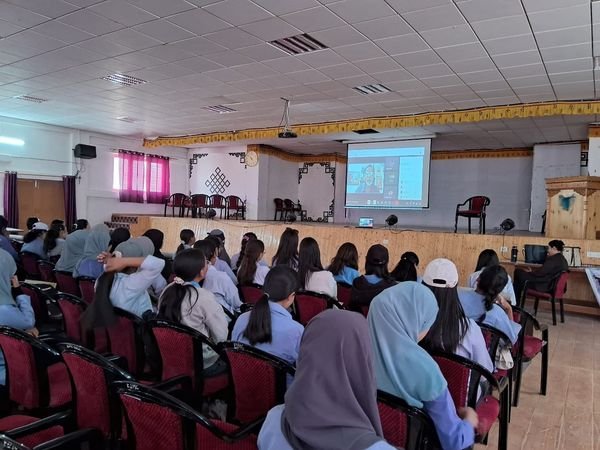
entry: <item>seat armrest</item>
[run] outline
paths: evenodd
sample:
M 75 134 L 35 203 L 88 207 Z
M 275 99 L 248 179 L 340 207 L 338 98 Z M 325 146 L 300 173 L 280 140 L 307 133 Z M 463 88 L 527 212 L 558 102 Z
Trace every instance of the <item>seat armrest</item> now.
M 6 431 L 3 433 L 13 439 L 19 439 L 25 436 L 30 435 L 57 425 L 61 425 L 64 427 L 71 420 L 71 411 L 67 410 L 38 420 L 36 422 Z
M 98 429 L 90 428 L 86 428 L 73 432 L 61 437 L 52 440 L 35 447 L 36 450 L 59 450 L 80 448 L 82 443 L 86 443 L 90 444 L 86 448 L 93 450 L 99 450 L 104 448 L 104 437 Z
M 158 389 L 165 392 L 171 392 L 175 390 L 181 390 L 187 392 L 192 392 L 192 381 L 190 377 L 183 375 L 179 375 L 181 376 L 176 376 L 152 385 L 153 388 Z

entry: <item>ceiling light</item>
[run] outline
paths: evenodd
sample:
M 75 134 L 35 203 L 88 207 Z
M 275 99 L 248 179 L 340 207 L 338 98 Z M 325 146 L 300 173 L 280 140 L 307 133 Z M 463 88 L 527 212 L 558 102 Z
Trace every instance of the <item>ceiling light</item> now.
M 593 58 L 594 62 L 594 70 L 600 70 L 600 57 L 598 56 L 596 56 Z
M 370 85 L 365 85 L 354 87 L 353 89 L 364 95 L 386 93 L 392 90 L 382 84 L 368 84 Z
M 303 54 L 328 48 L 327 46 L 308 34 L 302 34 L 270 41 L 270 44 L 291 55 Z
M 207 106 L 202 109 L 204 109 L 217 113 L 222 114 L 235 112 L 238 111 L 234 109 L 223 105 L 215 105 L 211 106 Z
M 117 84 L 127 87 L 131 87 L 131 86 L 143 84 L 147 83 L 147 81 L 132 76 L 116 73 L 101 78 L 101 79 Z
M 128 123 L 134 123 L 138 121 L 138 120 L 131 117 L 125 116 L 120 116 L 115 118 L 117 120 Z
M 4 136 L 0 136 L 0 144 L 4 144 L 18 146 L 22 146 L 26 143 L 21 139 L 8 137 Z
M 26 95 L 22 95 L 13 97 L 15 99 L 32 102 L 35 103 L 42 103 L 48 101 L 47 99 Z

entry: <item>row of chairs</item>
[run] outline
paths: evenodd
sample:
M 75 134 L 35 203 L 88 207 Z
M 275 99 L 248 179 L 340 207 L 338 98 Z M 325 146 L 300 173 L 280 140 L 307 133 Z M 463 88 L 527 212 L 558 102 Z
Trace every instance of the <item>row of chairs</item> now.
M 275 209 L 274 220 L 278 220 L 282 221 L 287 219 L 288 214 L 296 214 L 300 215 L 301 222 L 306 219 L 306 211 L 302 209 L 300 201 L 296 203 L 291 200 L 287 198 L 283 199 L 279 198 L 274 198 Z M 279 213 L 279 220 L 277 217 Z
M 191 212 L 192 217 L 209 217 L 210 210 L 219 211 L 219 218 L 223 218 L 224 214 L 226 219 L 235 218 L 245 220 L 246 204 L 240 197 L 231 195 L 226 197 L 218 194 L 211 195 L 203 194 L 194 194 L 189 196 L 183 193 L 176 193 L 165 199 L 164 206 L 164 216 L 167 216 L 167 211 L 169 207 L 174 218 L 176 209 L 179 217 L 187 217 Z

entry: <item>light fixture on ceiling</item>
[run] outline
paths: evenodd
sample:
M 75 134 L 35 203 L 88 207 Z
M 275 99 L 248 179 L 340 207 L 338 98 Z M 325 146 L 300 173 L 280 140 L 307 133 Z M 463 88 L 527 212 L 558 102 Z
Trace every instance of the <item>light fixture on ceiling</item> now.
M 21 139 L 17 138 L 8 137 L 4 136 L 0 136 L 0 144 L 4 144 L 16 146 L 23 146 L 25 143 L 25 141 Z
M 295 55 L 308 53 L 329 48 L 324 44 L 308 34 L 300 34 L 298 35 L 292 36 L 271 41 L 268 43 L 291 55 Z
M 120 116 L 115 118 L 117 120 L 128 123 L 134 123 L 138 122 L 138 120 L 134 118 L 127 116 Z
M 202 108 L 204 109 L 213 112 L 221 114 L 232 113 L 238 111 L 234 109 L 223 105 L 214 105 L 212 106 L 207 106 Z
M 600 56 L 596 56 L 593 58 L 594 62 L 594 70 L 600 70 Z
M 43 98 L 31 96 L 29 95 L 19 95 L 12 98 L 19 100 L 26 101 L 34 103 L 42 103 L 48 101 L 48 100 Z
M 353 87 L 353 89 L 360 93 L 364 95 L 377 94 L 386 93 L 392 91 L 388 87 L 382 84 L 371 84 L 369 85 L 365 85 Z
M 297 134 L 293 131 L 290 125 L 289 111 L 291 100 L 281 97 L 281 99 L 285 101 L 283 116 L 279 126 L 283 125 L 283 130 L 277 134 L 279 138 L 286 139 L 297 138 Z
M 147 81 L 129 75 L 119 74 L 121 73 L 116 73 L 100 78 L 103 80 L 118 84 L 125 87 L 129 87 L 133 86 L 147 83 Z

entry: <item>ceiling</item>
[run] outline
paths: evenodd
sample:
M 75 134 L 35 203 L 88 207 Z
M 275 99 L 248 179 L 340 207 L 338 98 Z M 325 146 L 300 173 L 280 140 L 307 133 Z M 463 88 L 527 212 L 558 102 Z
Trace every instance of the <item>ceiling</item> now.
M 600 4 L 586 0 L 126 0 L 0 0 L 0 115 L 69 127 L 121 135 L 144 136 L 191 134 L 279 125 L 283 108 L 282 96 L 292 98 L 292 124 L 554 100 L 596 99 L 599 87 L 592 56 L 600 53 Z M 597 119 L 589 116 L 484 122 L 476 124 L 430 127 L 417 130 L 386 130 L 383 137 L 438 133 L 433 149 L 521 147 L 540 142 L 586 139 L 585 125 Z M 293 57 L 266 42 L 306 32 L 330 48 Z M 304 137 L 296 141 L 271 143 L 295 151 L 315 152 L 332 139 L 348 139 L 344 136 Z M 115 73 L 129 74 L 148 83 L 125 88 L 100 78 Z M 392 92 L 369 95 L 359 94 L 353 86 L 382 83 Z M 237 110 L 223 115 L 203 108 L 221 104 Z M 48 100 L 43 103 L 33 103 L 14 98 L 23 94 Z M 130 117 L 134 123 L 123 122 L 116 117 Z

